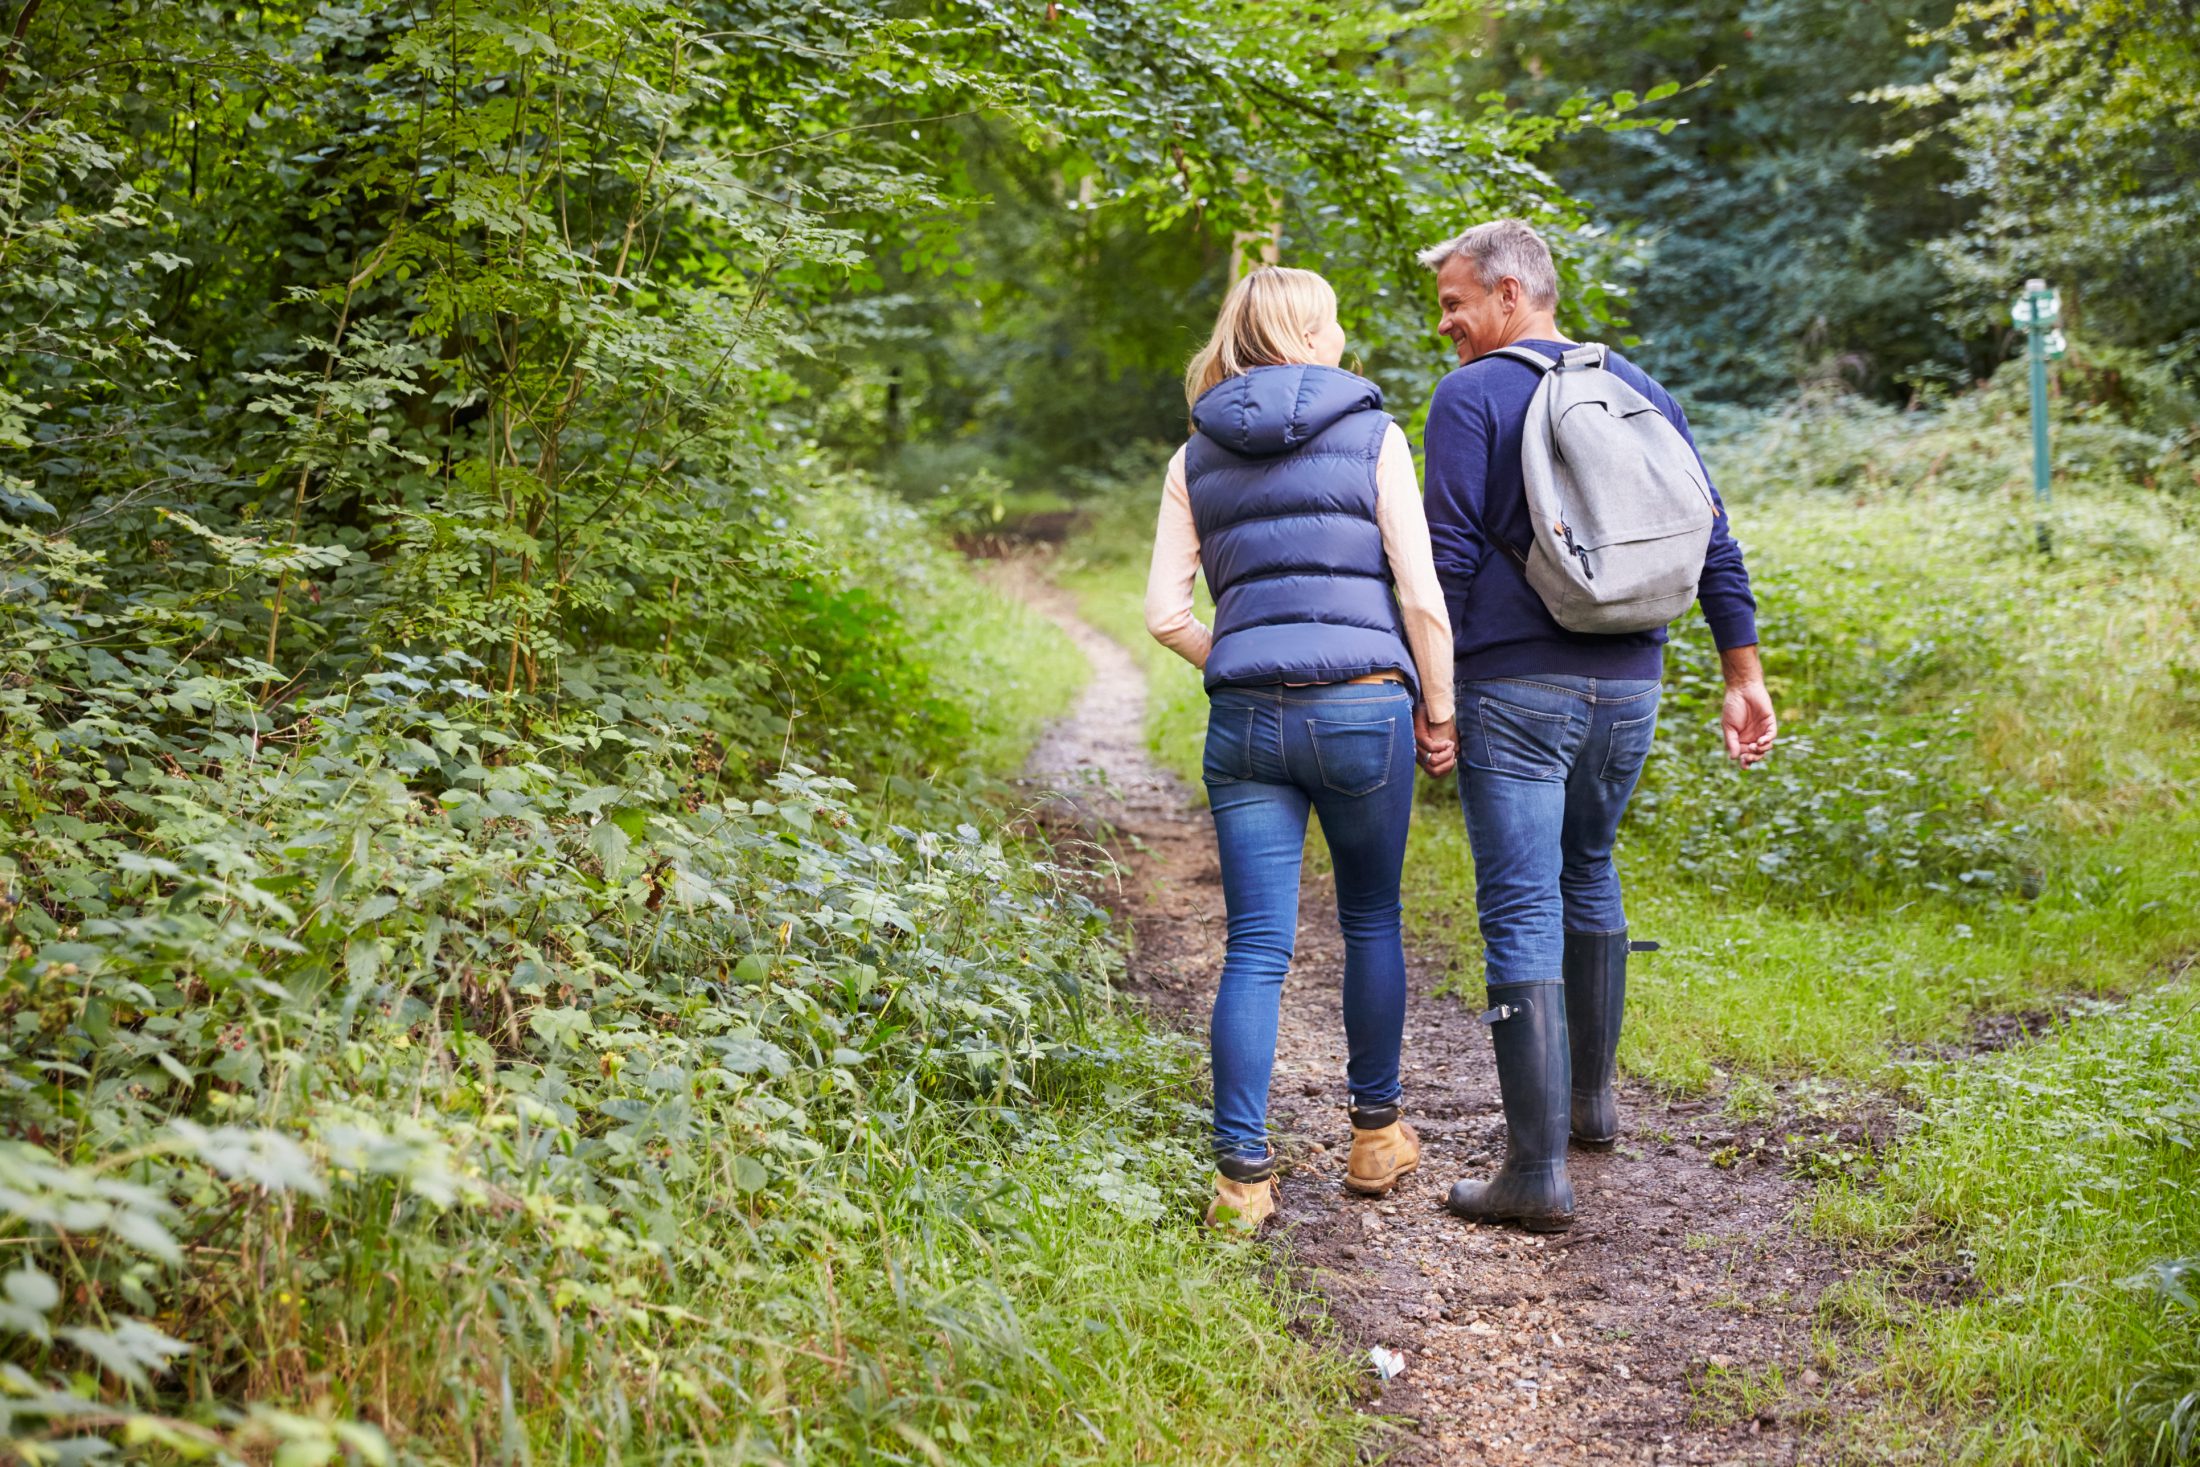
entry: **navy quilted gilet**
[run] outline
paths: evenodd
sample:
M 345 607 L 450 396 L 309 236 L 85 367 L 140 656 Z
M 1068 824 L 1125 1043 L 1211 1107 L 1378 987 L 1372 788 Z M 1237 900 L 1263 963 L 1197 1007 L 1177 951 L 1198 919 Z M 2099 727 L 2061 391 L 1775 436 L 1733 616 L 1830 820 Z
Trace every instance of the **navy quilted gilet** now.
M 1336 683 L 1388 669 L 1401 673 L 1419 698 L 1417 670 L 1406 645 L 1376 513 L 1376 468 L 1390 419 L 1376 385 L 1342 369 L 1310 365 L 1260 367 L 1214 386 L 1196 402 L 1186 458 L 1187 487 L 1205 573 L 1215 604 L 1214 640 L 1205 669 L 1205 686 Z

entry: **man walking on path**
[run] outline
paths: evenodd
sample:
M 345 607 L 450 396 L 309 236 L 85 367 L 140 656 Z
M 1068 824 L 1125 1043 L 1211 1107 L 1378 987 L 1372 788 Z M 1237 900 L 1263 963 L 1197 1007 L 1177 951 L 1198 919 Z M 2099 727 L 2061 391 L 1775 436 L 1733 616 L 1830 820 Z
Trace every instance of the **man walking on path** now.
M 1442 321 L 1460 362 L 1435 391 L 1424 440 L 1427 520 L 1455 639 L 1457 725 L 1417 728 L 1424 767 L 1439 777 L 1462 761 L 1461 796 L 1474 859 L 1490 1001 L 1488 1012 L 1508 1129 L 1506 1161 L 1491 1181 L 1455 1183 L 1447 1204 L 1460 1217 L 1554 1231 L 1571 1225 L 1574 1200 L 1566 1169 L 1568 1138 L 1590 1149 L 1610 1149 L 1618 1134 L 1612 1087 L 1630 943 L 1612 853 L 1618 825 L 1652 743 L 1666 628 L 1610 636 L 1563 629 L 1528 580 L 1523 562 L 1533 538 L 1522 465 L 1524 427 L 1543 372 L 1498 350 L 1521 346 L 1557 361 L 1572 344 L 1556 329 L 1557 277 L 1546 243 L 1523 221 L 1481 224 L 1419 256 L 1436 274 Z M 1726 683 L 1724 734 L 1728 755 L 1745 766 L 1766 756 L 1777 728 L 1761 672 L 1749 576 L 1714 489 L 1714 517 L 1697 599 L 1719 650 Z M 1640 369 L 1611 352 L 1605 367 L 1643 395 L 1693 447 L 1681 407 Z

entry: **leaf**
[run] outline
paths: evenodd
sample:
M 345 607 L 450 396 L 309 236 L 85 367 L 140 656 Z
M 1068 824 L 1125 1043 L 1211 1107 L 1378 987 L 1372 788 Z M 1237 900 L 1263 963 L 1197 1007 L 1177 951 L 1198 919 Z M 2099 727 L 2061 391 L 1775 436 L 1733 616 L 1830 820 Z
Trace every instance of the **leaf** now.
M 733 1160 L 733 1174 L 736 1187 L 744 1193 L 754 1193 L 766 1185 L 769 1180 L 769 1172 L 763 1163 L 754 1156 L 743 1153 L 735 1156 Z
M 588 1009 L 568 1007 L 564 1008 L 538 1008 L 529 1015 L 529 1028 L 540 1038 L 551 1045 L 574 1049 L 579 1047 L 582 1035 L 593 1031 L 595 1026 Z
M 182 1250 L 170 1232 L 157 1218 L 146 1212 L 118 1207 L 106 1220 L 105 1225 L 108 1232 L 143 1252 L 172 1263 L 181 1261 Z
M 50 1338 L 50 1327 L 46 1317 L 60 1301 L 60 1290 L 53 1280 L 33 1265 L 27 1263 L 5 1277 L 5 1302 L 0 1302 L 0 1331 L 27 1336 L 43 1341 Z
M 58 511 L 51 503 L 34 491 L 26 481 L 0 477 L 0 508 L 18 514 L 35 513 L 58 517 Z
M 399 905 L 398 897 L 389 893 L 378 893 L 362 904 L 353 915 L 350 927 L 354 930 L 380 920 L 396 910 Z
M 612 785 L 604 785 L 591 788 L 568 802 L 568 809 L 572 814 L 584 815 L 597 813 L 608 802 L 618 799 L 623 793 L 622 787 Z
M 744 1075 L 763 1070 L 775 1077 L 782 1077 L 791 1072 L 791 1065 L 786 1053 L 776 1045 L 752 1035 L 732 1034 L 722 1036 L 711 1043 L 720 1052 L 722 1066 L 733 1073 Z
M 279 1131 L 228 1126 L 208 1129 L 178 1118 L 170 1123 L 170 1131 L 185 1143 L 188 1153 L 226 1178 L 252 1182 L 272 1192 L 298 1192 L 315 1197 L 325 1196 L 326 1186 L 303 1147 Z
M 330 569 L 344 564 L 351 556 L 351 550 L 341 545 L 313 545 L 273 541 L 256 537 L 237 537 L 220 534 L 191 516 L 173 509 L 161 508 L 154 511 L 165 520 L 176 523 L 206 542 L 225 562 L 235 568 L 280 574 L 312 569 Z
M 384 1467 L 392 1460 L 387 1439 L 379 1429 L 366 1423 L 340 1421 L 333 1424 L 333 1431 L 339 1442 L 355 1454 L 366 1467 Z
M 592 828 L 589 839 L 589 848 L 598 858 L 602 866 L 604 881 L 615 884 L 620 878 L 631 846 L 631 839 L 625 830 L 613 819 L 603 819 Z
M 168 1335 L 141 1319 L 123 1318 L 110 1331 L 76 1326 L 57 1331 L 60 1337 L 92 1357 L 119 1378 L 141 1390 L 149 1388 L 149 1373 L 165 1373 L 172 1361 L 191 1351 L 191 1346 Z
M 42 1314 L 50 1312 L 60 1301 L 60 1289 L 51 1278 L 31 1264 L 25 1264 L 5 1277 L 5 1292 L 9 1302 L 19 1307 Z

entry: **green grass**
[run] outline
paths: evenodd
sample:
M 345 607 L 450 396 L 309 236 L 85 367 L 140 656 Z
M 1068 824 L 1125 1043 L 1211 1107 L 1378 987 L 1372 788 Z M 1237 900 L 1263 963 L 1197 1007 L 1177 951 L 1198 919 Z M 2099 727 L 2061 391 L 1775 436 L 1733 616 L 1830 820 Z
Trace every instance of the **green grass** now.
M 2178 1402 L 2200 1397 L 2200 1314 L 2156 1288 L 2152 1266 L 2200 1252 L 2200 995 L 2183 984 L 2151 992 L 2112 1016 L 2077 1020 L 2050 1036 L 1983 1060 L 1911 1068 L 1905 1092 L 1923 1120 L 1873 1187 L 1835 1181 L 1819 1193 L 1815 1218 L 1831 1234 L 1904 1251 L 1885 1288 L 1829 1300 L 1828 1320 L 1847 1326 L 1848 1355 L 1865 1370 L 1879 1417 L 1943 1424 L 1949 1459 L 1984 1463 L 2071 1464 L 2189 1460 L 2190 1453 L 2156 1452 L 2158 1430 Z M 1938 1271 L 1958 1281 L 1956 1302 L 1936 1302 L 1926 1279 Z
M 1935 414 L 1898 415 L 1826 405 L 1734 422 L 1707 450 L 1751 557 L 1784 744 L 1764 769 L 1735 771 L 1718 755 L 1716 659 L 1698 627 L 1682 627 L 1669 657 L 1660 736 L 1619 848 L 1633 929 L 1666 945 L 1633 967 L 1622 1068 L 1666 1088 L 1720 1093 L 1736 1115 L 1777 1116 L 1779 1081 L 1803 1117 L 1896 1099 L 1919 1114 L 1884 1157 L 1804 1150 L 1801 1174 L 1822 1178 L 1816 1225 L 1887 1263 L 1842 1286 L 1828 1312 L 1827 1354 L 1874 1390 L 1861 1450 L 1998 1464 L 2144 1460 L 2180 1401 L 2200 1416 L 2200 1313 L 2130 1280 L 2159 1260 L 2200 1255 L 2200 1119 L 2188 1119 L 2200 1033 L 2178 974 L 2200 931 L 2200 541 L 2191 500 L 2147 488 L 2155 472 L 2182 473 L 2145 435 L 2089 422 L 2063 436 L 2051 557 L 2041 557 L 2009 404 L 1988 393 Z M 1195 677 L 1144 637 L 1138 609 L 1150 515 L 1141 485 L 1124 511 L 1101 520 L 1068 579 L 1094 620 L 1144 654 L 1159 681 L 1148 733 L 1164 762 L 1196 775 L 1204 708 Z M 1473 1001 L 1481 990 L 1470 859 L 1452 788 L 1423 781 L 1408 857 L 1406 907 L 1413 940 L 1449 959 L 1448 991 Z M 1976 1015 L 2041 1011 L 2074 1016 L 2050 1039 L 1997 1058 L 1931 1064 L 1905 1056 L 1958 1051 Z M 1978 1271 L 1979 1298 L 1938 1304 L 1909 1280 L 1952 1259 Z M 1708 1383 L 1707 1411 L 1754 1409 L 1755 1379 Z
M 1047 722 L 1067 710 L 1089 673 L 1082 655 L 1066 634 L 1045 618 L 958 567 L 922 600 L 928 619 L 921 639 L 949 697 L 971 711 L 976 727 L 967 758 L 978 774 L 997 777 L 1014 774 Z
M 1132 484 L 1104 502 L 1084 533 L 1068 547 L 1056 574 L 1058 582 L 1077 596 L 1081 615 L 1131 652 L 1146 673 L 1148 693 L 1147 728 L 1149 744 L 1159 761 L 1205 799 L 1199 773 L 1208 702 L 1199 670 L 1151 638 L 1144 627 L 1143 598 L 1157 496 L 1149 500 L 1142 485 Z M 1212 606 L 1203 578 L 1196 587 L 1196 613 L 1211 624 Z
M 1738 897 L 1671 880 L 1639 840 L 1621 852 L 1631 930 L 1663 943 L 1663 951 L 1633 960 L 1622 1066 L 1628 1073 L 1675 1089 L 1696 1091 L 1721 1082 L 1732 1067 L 1774 1077 L 1817 1076 L 1868 1083 L 1896 1049 L 1958 1039 L 1972 1014 L 2062 1006 L 2072 996 L 2126 993 L 2195 941 L 2194 905 L 2200 886 L 2190 834 L 2167 816 L 2134 822 L 2071 860 L 2034 905 L 1991 913 L 1885 895 L 1852 904 L 1812 908 L 1774 894 Z M 1449 948 L 1456 976 L 1450 987 L 1470 999 L 1480 994 L 1479 939 L 1473 929 L 1472 864 L 1463 830 L 1451 812 L 1421 807 L 1409 854 L 1407 907 L 1417 940 Z

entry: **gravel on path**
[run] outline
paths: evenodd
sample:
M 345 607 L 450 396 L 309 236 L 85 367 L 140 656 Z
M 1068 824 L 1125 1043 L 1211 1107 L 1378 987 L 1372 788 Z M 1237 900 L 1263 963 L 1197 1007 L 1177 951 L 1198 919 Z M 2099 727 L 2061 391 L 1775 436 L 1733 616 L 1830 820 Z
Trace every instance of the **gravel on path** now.
M 1405 1044 L 1406 1106 L 1425 1147 L 1421 1170 L 1383 1200 L 1360 1198 L 1340 1185 L 1348 1146 L 1338 988 L 1342 960 L 1329 878 L 1309 872 L 1271 1095 L 1272 1119 L 1287 1166 L 1274 1242 L 1280 1260 L 1323 1297 L 1346 1345 L 1361 1359 L 1375 1345 L 1403 1353 L 1404 1373 L 1368 1394 L 1364 1408 L 1390 1423 L 1380 1459 L 1405 1464 L 1622 1462 L 1748 1464 L 1807 1462 L 1827 1391 L 1811 1367 L 1810 1324 L 1819 1292 L 1843 1272 L 1828 1248 L 1795 1225 L 1804 1189 L 1773 1167 L 1750 1160 L 1722 1168 L 1712 1158 L 1731 1137 L 1714 1107 L 1622 1085 L 1623 1143 L 1610 1154 L 1573 1153 L 1578 1219 L 1570 1233 L 1542 1236 L 1460 1223 L 1442 1208 L 1450 1181 L 1495 1167 L 1505 1138 L 1490 1043 L 1469 1005 L 1435 993 L 1442 965 L 1408 951 L 1411 998 Z M 1131 990 L 1190 1031 L 1203 1034 L 1224 943 L 1223 905 L 1210 819 L 1179 781 L 1153 763 L 1144 741 L 1145 681 L 1130 654 L 1079 617 L 1072 597 L 1016 561 L 997 573 L 1077 642 L 1093 675 L 1074 712 L 1051 729 L 1031 756 L 1027 777 L 1071 807 L 1071 817 L 1108 840 L 1127 871 L 1111 900 L 1131 931 Z

